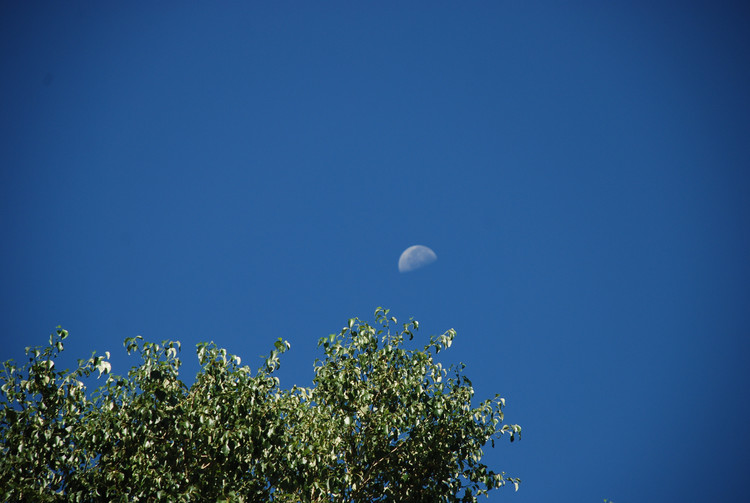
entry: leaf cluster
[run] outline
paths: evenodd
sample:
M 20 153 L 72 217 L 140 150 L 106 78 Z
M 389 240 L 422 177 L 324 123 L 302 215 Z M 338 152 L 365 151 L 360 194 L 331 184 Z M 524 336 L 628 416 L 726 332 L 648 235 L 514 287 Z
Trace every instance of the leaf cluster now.
M 481 462 L 484 445 L 507 433 L 512 442 L 522 432 L 519 425 L 502 425 L 504 400 L 498 396 L 472 406 L 473 389 L 461 366 L 445 369 L 434 356 L 451 345 L 455 331 L 432 337 L 422 350 L 407 350 L 404 343 L 419 329 L 415 320 L 396 330 L 397 320 L 378 307 L 373 326 L 354 318 L 338 333 L 319 340 L 325 357 L 315 362 L 314 386 L 282 389 L 274 373 L 290 343 L 279 338 L 259 369 L 254 372 L 237 357 L 211 343 L 199 343 L 197 352 L 201 368 L 190 388 L 179 379 L 180 342 L 150 343 L 137 336 L 124 341 L 128 352 L 140 355 L 142 361 L 124 376 L 112 375 L 109 354 L 82 359 L 74 370 L 56 371 L 54 363 L 69 332 L 58 328 L 46 347 L 27 348 L 28 363 L 22 366 L 5 361 L 0 388 L 0 495 L 1 501 L 183 501 L 372 502 L 379 501 L 470 502 L 491 490 L 520 480 L 490 470 Z M 97 374 L 106 381 L 90 394 L 86 385 Z

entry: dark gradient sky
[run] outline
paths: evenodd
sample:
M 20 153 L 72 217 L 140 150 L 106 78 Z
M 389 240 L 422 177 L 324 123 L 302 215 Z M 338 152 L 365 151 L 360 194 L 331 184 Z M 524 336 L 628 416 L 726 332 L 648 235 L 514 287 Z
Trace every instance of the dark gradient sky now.
M 521 491 L 499 490 L 489 501 L 540 502 L 693 502 L 742 500 L 750 461 L 748 374 L 750 291 L 750 99 L 750 17 L 743 2 L 456 2 L 203 2 L 3 2 L 0 6 L 0 323 L 0 359 L 22 359 L 24 346 L 43 343 L 58 323 L 71 331 L 68 360 L 112 350 L 113 372 L 124 374 L 132 363 L 121 348 L 125 336 L 182 340 L 186 382 L 197 371 L 194 344 L 211 339 L 256 367 L 278 336 L 291 341 L 280 374 L 283 386 L 310 384 L 318 338 L 339 330 L 350 316 L 368 319 L 379 304 L 421 322 L 421 338 L 455 327 L 459 335 L 444 362 L 465 362 L 480 399 L 498 392 L 507 398 L 506 419 L 525 427 L 522 442 L 487 450 L 489 465 L 523 479 Z M 410 274 L 397 273 L 400 251 L 416 243 L 435 250 L 439 260 Z

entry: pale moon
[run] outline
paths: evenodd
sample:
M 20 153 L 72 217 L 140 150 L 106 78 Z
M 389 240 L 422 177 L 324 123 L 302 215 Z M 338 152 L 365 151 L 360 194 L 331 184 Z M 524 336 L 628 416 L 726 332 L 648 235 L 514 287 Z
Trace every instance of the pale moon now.
M 398 262 L 398 268 L 400 273 L 408 272 L 425 266 L 437 260 L 437 257 L 434 251 L 428 247 L 421 245 L 414 245 L 403 251 Z

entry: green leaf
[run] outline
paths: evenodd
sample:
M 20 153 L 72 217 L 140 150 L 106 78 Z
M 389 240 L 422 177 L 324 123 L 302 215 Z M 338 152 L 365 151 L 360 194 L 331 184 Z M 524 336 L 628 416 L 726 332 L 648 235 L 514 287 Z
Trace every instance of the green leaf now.
M 450 346 L 456 331 L 433 337 L 423 350 L 407 349 L 403 343 L 419 325 L 411 319 L 398 333 L 396 317 L 387 318 L 388 309 L 375 309 L 376 327 L 354 317 L 341 332 L 321 339 L 322 356 L 315 360 L 313 387 L 282 389 L 278 377 L 270 375 L 291 345 L 280 337 L 273 342 L 263 368 L 253 375 L 238 357 L 211 343 L 196 344 L 200 370 L 189 386 L 179 379 L 178 341 L 148 342 L 139 336 L 125 339 L 124 346 L 139 362 L 123 377 L 111 375 L 110 353 L 81 360 L 73 371 L 52 371 L 54 351 L 62 351 L 60 330 L 47 347 L 26 349 L 31 359 L 24 367 L 6 361 L 6 374 L 0 377 L 0 403 L 15 405 L 0 407 L 0 438 L 9 449 L 0 458 L 0 475 L 5 485 L 1 500 L 122 501 L 385 501 L 469 501 L 511 481 L 517 491 L 520 480 L 493 473 L 482 461 L 484 446 L 507 432 L 512 442 L 521 432 L 520 425 L 501 425 L 505 400 L 498 396 L 472 405 L 473 390 L 461 364 L 452 367 L 452 376 L 432 357 Z M 109 376 L 99 388 L 89 391 L 82 382 L 96 370 Z

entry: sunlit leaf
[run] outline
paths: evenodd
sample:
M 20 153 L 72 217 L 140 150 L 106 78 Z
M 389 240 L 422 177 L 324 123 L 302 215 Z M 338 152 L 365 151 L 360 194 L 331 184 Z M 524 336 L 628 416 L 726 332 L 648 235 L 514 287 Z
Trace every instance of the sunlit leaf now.
M 53 335 L 48 348 L 27 348 L 32 359 L 24 368 L 8 362 L 0 379 L 3 403 L 16 403 L 16 408 L 7 409 L 0 424 L 1 447 L 11 446 L 0 459 L 0 478 L 6 486 L 2 501 L 21 501 L 34 494 L 36 500 L 92 501 L 310 501 L 470 501 L 510 481 L 518 489 L 518 480 L 495 474 L 482 464 L 483 446 L 507 432 L 512 442 L 522 432 L 519 425 L 502 425 L 504 400 L 499 397 L 473 405 L 471 381 L 462 375 L 463 364 L 451 368 L 451 376 L 433 356 L 450 346 L 455 334 L 453 329 L 433 338 L 423 350 L 406 349 L 402 344 L 419 323 L 412 320 L 394 333 L 395 317 L 387 318 L 388 310 L 376 309 L 376 327 L 352 317 L 343 332 L 321 339 L 325 352 L 316 362 L 312 388 L 281 389 L 278 377 L 272 375 L 291 344 L 278 337 L 257 373 L 241 366 L 241 359 L 210 342 L 196 345 L 200 369 L 189 387 L 179 379 L 176 341 L 148 342 L 139 336 L 126 339 L 124 346 L 141 359 L 124 377 L 110 375 L 100 387 L 88 393 L 81 379 L 98 369 L 99 376 L 111 373 L 110 354 L 78 360 L 78 369 L 53 373 L 52 350 L 62 351 L 62 330 Z

